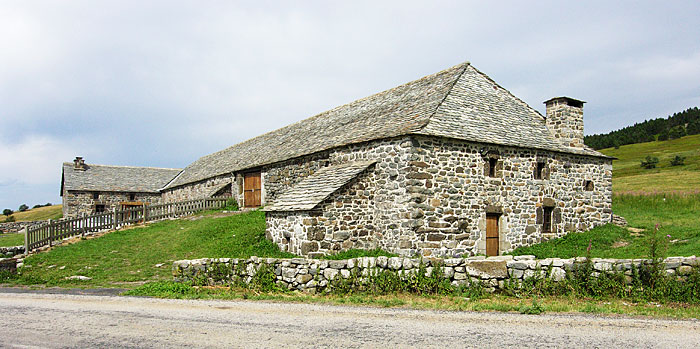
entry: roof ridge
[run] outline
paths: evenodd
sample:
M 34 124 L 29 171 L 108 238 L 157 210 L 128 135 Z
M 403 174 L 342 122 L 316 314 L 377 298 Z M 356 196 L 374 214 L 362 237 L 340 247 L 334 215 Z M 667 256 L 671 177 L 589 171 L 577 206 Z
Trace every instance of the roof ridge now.
M 183 169 L 179 168 L 165 168 L 161 167 L 143 166 L 138 166 L 118 165 L 114 165 L 94 164 L 90 164 L 86 163 L 85 165 L 90 166 L 106 167 L 119 168 L 127 168 L 148 169 L 170 170 L 175 170 L 180 171 Z M 63 165 L 68 165 L 72 166 L 74 164 L 71 162 L 63 162 Z
M 423 125 L 419 127 L 417 131 L 420 131 L 426 127 L 430 122 L 442 105 L 447 98 L 452 92 L 454 88 L 457 83 L 462 77 L 466 71 L 466 69 L 472 64 L 468 61 L 459 64 L 455 66 L 463 65 L 462 70 L 459 75 L 452 83 L 452 84 L 441 100 L 436 106 L 435 109 L 429 117 L 424 121 Z M 447 68 L 450 69 L 452 68 Z
M 499 84 L 489 76 L 478 69 L 472 65 L 472 67 L 477 73 L 481 75 L 504 91 L 518 102 L 520 103 L 541 117 L 543 121 L 547 118 L 543 115 L 524 101 L 515 95 L 510 91 L 504 87 Z
M 372 94 L 332 108 L 302 119 L 287 125 L 280 128 L 274 129 L 249 139 L 245 140 L 213 153 L 204 156 L 196 160 L 197 161 L 226 151 L 229 149 L 239 145 L 259 138 L 271 133 L 294 126 L 305 121 L 318 118 L 339 109 L 364 101 L 381 94 L 388 93 L 389 91 L 393 91 L 410 84 L 442 74 L 449 70 L 456 68 L 454 67 L 464 66 L 461 74 L 463 74 L 467 67 L 471 65 L 470 61 L 466 61 L 455 65 L 410 81 Z M 449 95 L 449 91 L 454 87 L 454 82 L 453 84 L 448 92 L 445 96 Z M 455 82 L 459 80 L 458 77 Z M 431 116 L 435 114 L 435 111 Z

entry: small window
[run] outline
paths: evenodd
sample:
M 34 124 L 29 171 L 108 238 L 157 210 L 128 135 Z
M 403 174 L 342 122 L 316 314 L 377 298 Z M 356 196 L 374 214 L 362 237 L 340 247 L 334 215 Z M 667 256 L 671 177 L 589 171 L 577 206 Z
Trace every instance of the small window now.
M 542 219 L 543 227 L 542 232 L 545 233 L 551 233 L 552 229 L 552 219 L 553 207 L 549 207 L 545 206 L 544 208 L 543 206 L 543 221 Z
M 488 174 L 489 177 L 496 177 L 496 168 L 498 159 L 496 158 L 491 157 L 487 160 L 489 161 Z
M 129 201 L 134 201 L 135 199 L 135 197 L 136 195 L 132 193 L 133 194 L 129 194 Z
M 592 181 L 590 180 L 585 180 L 584 183 L 584 190 L 587 191 L 593 191 L 594 189 L 594 185 Z
M 99 192 L 94 192 L 93 195 L 93 200 L 98 200 L 99 198 Z
M 545 162 L 543 161 L 538 161 L 536 164 L 536 168 L 534 174 L 534 179 L 540 180 L 545 179 Z
M 95 205 L 95 212 L 97 213 L 101 213 L 105 212 L 105 205 L 103 204 L 97 204 L 99 205 Z

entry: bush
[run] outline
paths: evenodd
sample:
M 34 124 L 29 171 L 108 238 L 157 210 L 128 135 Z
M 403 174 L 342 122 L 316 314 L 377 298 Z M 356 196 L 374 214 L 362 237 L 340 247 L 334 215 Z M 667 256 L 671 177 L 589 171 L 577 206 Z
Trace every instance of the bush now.
M 686 130 L 684 126 L 680 125 L 677 126 L 672 128 L 669 132 L 669 138 L 671 139 L 675 139 L 680 138 L 684 136 L 686 136 Z
M 21 204 L 23 205 L 20 205 L 18 209 L 20 211 L 18 212 L 23 212 L 28 210 L 30 208 L 25 204 Z
M 13 214 L 14 212 L 13 210 L 9 209 L 5 209 L 4 208 L 3 213 L 5 216 L 9 216 Z
M 237 211 L 239 210 L 238 203 L 234 198 L 229 198 L 226 203 L 226 206 L 223 208 L 226 210 L 233 211 Z
M 15 221 L 15 217 L 13 216 L 8 216 L 7 218 L 6 216 L 5 222 L 13 222 Z
M 653 157 L 649 155 L 647 155 L 644 161 L 641 162 L 641 166 L 644 168 L 648 169 L 652 169 L 656 167 L 656 166 L 659 162 L 659 160 L 657 157 Z
M 681 155 L 676 155 L 671 161 L 671 166 L 680 166 L 684 165 L 684 163 L 685 157 L 679 156 Z
M 43 207 L 43 205 L 38 204 L 36 205 L 35 205 L 31 208 L 34 209 Z

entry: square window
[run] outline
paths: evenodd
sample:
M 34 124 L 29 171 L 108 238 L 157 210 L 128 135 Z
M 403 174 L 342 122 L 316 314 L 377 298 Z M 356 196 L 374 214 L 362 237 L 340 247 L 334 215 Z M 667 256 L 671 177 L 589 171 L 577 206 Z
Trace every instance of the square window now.
M 593 191 L 594 189 L 594 183 L 590 180 L 585 180 L 584 183 L 584 190 L 587 191 Z
M 541 161 L 538 161 L 536 165 L 536 168 L 534 174 L 534 178 L 538 180 L 546 179 L 545 178 L 545 162 Z
M 129 201 L 134 201 L 135 199 L 135 194 L 129 194 Z
M 488 174 L 489 177 L 496 177 L 496 168 L 498 159 L 493 157 L 488 159 L 489 163 Z
M 100 213 L 105 212 L 105 205 L 103 204 L 97 204 L 99 205 L 95 205 L 95 211 L 96 213 Z
M 93 200 L 98 200 L 99 198 L 99 192 L 94 192 L 93 195 Z

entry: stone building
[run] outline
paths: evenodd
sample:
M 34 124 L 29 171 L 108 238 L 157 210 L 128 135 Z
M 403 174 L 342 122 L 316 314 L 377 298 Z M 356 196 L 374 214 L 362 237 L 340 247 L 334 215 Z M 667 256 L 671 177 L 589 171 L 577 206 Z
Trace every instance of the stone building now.
M 439 72 L 336 108 L 203 157 L 188 166 L 161 190 L 164 202 L 222 195 L 235 197 L 242 207 L 265 207 L 267 223 L 267 236 L 284 250 L 303 255 L 325 254 L 353 248 L 380 248 L 405 255 L 498 255 L 516 248 L 607 223 L 611 220 L 612 159 L 583 145 L 583 101 L 560 96 L 546 101 L 546 115 L 542 115 L 467 62 Z
M 86 164 L 81 157 L 76 157 L 75 161 L 63 163 L 62 170 L 61 193 L 63 205 L 63 218 L 71 218 L 126 207 L 160 203 L 161 199 L 160 189 L 182 170 L 178 169 L 139 167 L 113 166 Z

